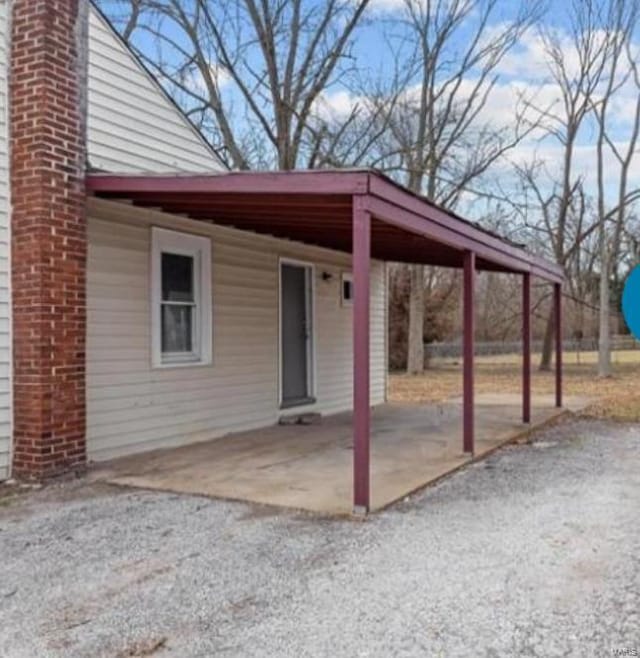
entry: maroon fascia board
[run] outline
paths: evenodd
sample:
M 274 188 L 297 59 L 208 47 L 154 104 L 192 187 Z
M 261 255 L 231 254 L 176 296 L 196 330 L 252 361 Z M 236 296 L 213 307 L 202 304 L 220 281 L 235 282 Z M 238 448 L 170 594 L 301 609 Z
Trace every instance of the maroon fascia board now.
M 443 229 L 441 236 L 432 235 L 453 247 L 473 250 L 480 256 L 493 260 L 489 252 L 499 252 L 504 258 L 501 262 L 517 271 L 528 271 L 551 281 L 558 282 L 564 281 L 564 275 L 561 267 L 552 262 L 529 253 L 525 249 L 512 244 L 425 200 L 405 190 L 386 178 L 375 176 L 371 178 L 370 195 L 411 213 L 421 220 L 427 219 Z M 395 210 L 389 206 L 383 211 L 385 221 L 391 221 Z
M 266 194 L 316 194 L 349 195 L 366 193 L 368 188 L 368 175 L 366 171 L 349 170 L 339 171 L 328 171 L 248 172 L 241 172 L 210 174 L 146 174 L 142 175 L 102 174 L 88 174 L 87 179 L 87 189 L 97 194 L 129 191 L 133 193 L 143 192 L 206 194 L 219 193 Z
M 482 258 L 500 265 L 509 271 L 522 273 L 528 272 L 551 282 L 562 282 L 564 277 L 561 271 L 555 264 L 527 253 L 524 249 L 514 247 L 463 223 L 458 220 L 451 218 L 441 211 L 440 221 L 419 215 L 413 211 L 392 204 L 388 201 L 372 197 L 368 207 L 373 214 L 388 223 L 396 225 L 410 232 L 425 235 L 432 239 L 462 251 L 472 251 Z
M 148 196 L 155 193 L 160 194 L 192 195 L 241 194 L 245 198 L 252 195 L 294 196 L 299 195 L 334 195 L 364 196 L 364 202 L 369 212 L 378 219 L 413 233 L 434 239 L 460 251 L 472 250 L 482 259 L 496 263 L 510 271 L 521 273 L 528 272 L 553 283 L 561 283 L 565 280 L 562 268 L 555 263 L 529 253 L 524 249 L 506 241 L 410 192 L 379 172 L 353 169 L 277 172 L 240 172 L 213 174 L 133 174 L 129 175 L 94 173 L 87 176 L 87 190 L 97 196 L 135 200 L 137 194 Z

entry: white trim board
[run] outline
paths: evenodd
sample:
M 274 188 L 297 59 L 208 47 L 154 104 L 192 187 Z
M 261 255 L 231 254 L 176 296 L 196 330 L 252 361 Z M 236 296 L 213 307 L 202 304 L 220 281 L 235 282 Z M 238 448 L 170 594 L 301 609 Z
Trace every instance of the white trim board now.
M 188 367 L 208 365 L 212 363 L 212 288 L 211 265 L 211 240 L 207 237 L 165 229 L 154 226 L 151 230 L 150 270 L 151 360 L 153 368 Z M 161 345 L 161 322 L 160 313 L 162 294 L 161 288 L 162 282 L 161 259 L 163 252 L 188 256 L 194 258 L 194 289 L 197 312 L 195 329 L 197 349 L 193 357 L 180 360 L 163 360 Z

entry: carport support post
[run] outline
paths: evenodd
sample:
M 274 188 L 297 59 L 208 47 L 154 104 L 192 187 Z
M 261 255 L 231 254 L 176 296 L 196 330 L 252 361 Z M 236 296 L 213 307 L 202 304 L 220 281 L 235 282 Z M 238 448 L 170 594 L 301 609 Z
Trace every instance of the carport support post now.
M 522 390 L 523 398 L 522 417 L 523 423 L 531 423 L 531 276 L 528 272 L 523 274 L 522 301 L 522 327 L 523 357 L 523 367 Z
M 474 343 L 475 321 L 475 252 L 467 251 L 464 256 L 463 313 L 464 336 L 463 363 L 463 452 L 469 454 L 474 454 Z
M 353 202 L 352 234 L 353 238 L 352 254 L 353 292 L 353 422 L 354 514 L 366 514 L 370 507 L 370 347 L 369 313 L 370 293 L 371 214 L 365 209 L 363 197 L 355 196 Z
M 555 348 L 556 353 L 555 357 L 555 375 L 556 407 L 561 408 L 562 406 L 562 315 L 562 303 L 561 284 L 557 283 L 554 286 L 554 293 L 553 297 L 554 303 Z

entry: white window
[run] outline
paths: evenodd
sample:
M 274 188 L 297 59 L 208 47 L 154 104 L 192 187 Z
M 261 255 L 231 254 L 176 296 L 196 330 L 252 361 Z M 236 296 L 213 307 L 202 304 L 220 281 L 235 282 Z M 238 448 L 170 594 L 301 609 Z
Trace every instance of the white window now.
M 151 268 L 152 314 L 152 361 L 154 367 L 178 365 L 203 365 L 211 362 L 211 246 L 208 238 L 153 227 L 152 232 L 152 264 Z
M 342 273 L 341 278 L 341 300 L 342 306 L 351 306 L 353 302 L 353 279 L 352 274 L 348 273 Z

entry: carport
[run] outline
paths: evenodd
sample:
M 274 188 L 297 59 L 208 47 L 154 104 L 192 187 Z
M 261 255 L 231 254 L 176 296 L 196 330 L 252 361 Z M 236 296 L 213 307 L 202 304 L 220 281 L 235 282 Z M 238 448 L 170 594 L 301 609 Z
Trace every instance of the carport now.
M 464 270 L 464 352 L 462 416 L 462 445 L 464 454 L 473 455 L 476 451 L 474 412 L 474 292 L 476 270 L 486 270 L 516 274 L 522 277 L 522 313 L 523 357 L 521 415 L 523 423 L 531 423 L 531 292 L 532 276 L 553 285 L 556 361 L 555 407 L 562 407 L 561 308 L 562 271 L 560 267 L 453 214 L 443 210 L 396 184 L 378 172 L 367 170 L 260 173 L 255 172 L 203 175 L 121 175 L 93 174 L 87 177 L 88 191 L 100 197 L 122 201 L 200 220 L 351 253 L 353 261 L 353 508 L 356 513 L 367 513 L 371 506 L 370 477 L 371 413 L 370 403 L 369 304 L 371 259 L 459 268 Z

